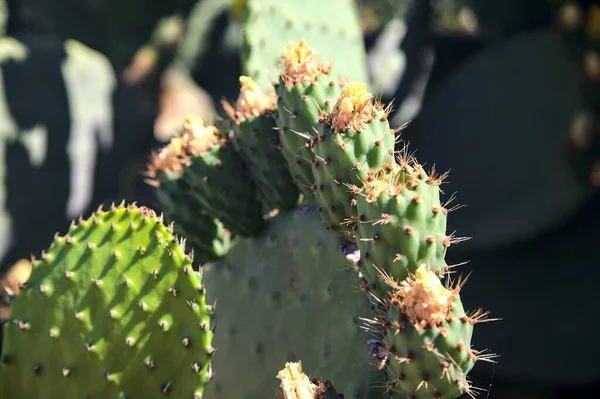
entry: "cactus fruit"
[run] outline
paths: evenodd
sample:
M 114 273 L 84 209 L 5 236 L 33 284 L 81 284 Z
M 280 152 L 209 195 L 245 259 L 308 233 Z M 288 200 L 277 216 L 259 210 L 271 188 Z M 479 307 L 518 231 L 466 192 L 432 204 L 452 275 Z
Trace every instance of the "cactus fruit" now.
M 156 196 L 163 212 L 169 222 L 174 222 L 174 230 L 176 234 L 186 238 L 188 246 L 194 249 L 196 260 L 201 263 L 217 259 L 225 255 L 231 244 L 231 233 L 225 229 L 221 222 L 208 215 L 189 185 L 183 178 L 183 169 L 173 169 L 171 165 L 179 166 L 168 157 L 172 156 L 171 147 L 164 147 L 161 151 L 152 155 L 146 173 L 148 177 L 146 182 L 156 188 Z
M 341 93 L 341 84 L 332 79 L 330 64 L 322 62 L 317 59 L 317 51 L 309 46 L 306 41 L 302 40 L 297 44 L 292 41 L 286 46 L 281 56 L 283 67 L 276 85 L 279 109 L 277 123 L 280 134 L 283 154 L 295 179 L 307 202 L 316 204 L 312 197 L 315 190 L 313 174 L 311 165 L 315 162 L 314 156 L 309 147 L 310 140 L 314 134 L 314 128 L 323 112 L 330 112 L 333 103 Z
M 242 397 L 248 399 L 263 398 L 275 389 L 273 377 L 285 362 L 302 359 L 307 368 L 318 375 L 325 375 L 342 388 L 347 397 L 366 398 L 375 391 L 373 386 L 379 373 L 367 355 L 369 334 L 360 328 L 359 318 L 369 314 L 369 302 L 367 297 L 359 291 L 356 272 L 340 252 L 339 239 L 320 227 L 321 222 L 316 211 L 301 205 L 297 210 L 280 213 L 269 221 L 269 227 L 257 238 L 239 240 L 232 248 L 226 258 L 204 266 L 204 280 L 209 288 L 208 301 L 218 300 L 218 311 L 213 322 L 216 327 L 214 346 L 219 350 L 213 361 L 215 377 L 207 387 L 204 399 L 216 399 Z M 237 376 L 235 383 L 231 383 L 231 375 Z
M 42 253 L 41 259 L 34 262 L 31 277 L 13 303 L 10 318 L 3 328 L 4 338 L 0 371 L 0 389 L 4 397 L 17 398 L 159 398 L 168 394 L 183 398 L 201 398 L 206 383 L 211 379 L 212 337 L 210 326 L 213 307 L 206 304 L 202 275 L 192 270 L 192 257 L 186 254 L 183 245 L 155 213 L 147 208 L 121 205 L 106 211 L 98 210 L 88 219 L 73 224 L 65 236 L 56 236 L 48 252 Z
M 279 65 L 281 50 L 291 40 L 298 42 L 303 38 L 309 43 L 318 43 L 324 60 L 336 66 L 333 74 L 335 80 L 356 80 L 367 81 L 368 77 L 364 41 L 354 0 L 330 0 L 326 2 L 315 0 L 247 0 L 242 51 L 243 74 L 251 77 L 264 90 L 268 89 L 277 78 L 276 69 Z
M 391 129 L 387 119 L 391 107 L 385 107 L 379 102 L 373 103 L 372 94 L 367 92 L 366 84 L 359 82 L 352 82 L 345 86 L 332 111 L 322 116 L 317 126 L 317 132 L 312 141 L 312 150 L 314 154 L 313 173 L 316 189 L 315 195 L 320 205 L 321 216 L 332 231 L 354 231 L 357 211 L 348 185 L 357 185 L 364 181 L 369 181 L 393 167 L 394 163 L 395 130 Z
M 263 93 L 250 77 L 240 76 L 241 92 L 234 106 L 223 99 L 222 105 L 231 121 L 231 125 L 234 132 L 233 141 L 238 151 L 242 156 L 256 185 L 257 196 L 261 200 L 267 211 L 278 209 L 282 211 L 294 208 L 299 204 L 299 192 L 290 174 L 287 163 L 281 152 L 280 141 L 274 114 L 276 108 L 277 96 L 274 92 Z
M 282 399 L 340 399 L 344 396 L 337 393 L 329 380 L 323 381 L 315 378 L 311 379 L 302 371 L 302 361 L 296 362 L 287 362 L 284 369 L 278 371 L 277 378 L 281 381 L 280 386 L 282 393 Z
M 456 398 L 465 393 L 473 395 L 475 390 L 467 380 L 467 374 L 472 368 L 477 360 L 490 360 L 495 355 L 484 354 L 471 349 L 471 338 L 474 324 L 485 319 L 486 314 L 480 311 L 467 316 L 460 301 L 459 292 L 462 284 L 458 282 L 454 287 L 444 286 L 437 275 L 423 264 L 417 268 L 416 272 L 399 283 L 391 277 L 382 272 L 382 280 L 387 284 L 390 291 L 388 296 L 382 299 L 383 316 L 378 316 L 367 322 L 369 328 L 385 330 L 383 341 L 376 352 L 381 360 L 380 367 L 385 368 L 388 374 L 387 389 L 394 397 L 405 399 L 445 398 Z
M 356 232 L 356 242 L 360 250 L 360 258 L 358 268 L 368 282 L 371 290 L 379 296 L 383 295 L 385 287 L 377 287 L 380 271 L 384 271 L 398 281 L 402 281 L 417 270 L 418 266 L 424 263 L 441 277 L 447 267 L 445 260 L 446 251 L 453 239 L 446 235 L 447 210 L 440 201 L 440 185 L 447 174 L 437 175 L 434 170 L 428 175 L 412 155 L 408 153 L 406 147 L 400 151 L 397 164 L 371 181 L 366 181 L 360 186 L 352 186 L 350 190 L 355 193 L 356 206 L 359 221 Z
M 207 125 L 199 118 L 188 117 L 184 122 L 182 134 L 171 139 L 170 143 L 162 149 L 166 155 L 157 169 L 168 171 L 183 171 L 183 177 L 208 215 L 221 221 L 231 233 L 245 237 L 256 235 L 265 226 L 261 204 L 256 197 L 255 187 L 254 183 L 248 175 L 247 167 L 240 156 L 235 150 L 233 144 L 225 132 L 212 125 Z

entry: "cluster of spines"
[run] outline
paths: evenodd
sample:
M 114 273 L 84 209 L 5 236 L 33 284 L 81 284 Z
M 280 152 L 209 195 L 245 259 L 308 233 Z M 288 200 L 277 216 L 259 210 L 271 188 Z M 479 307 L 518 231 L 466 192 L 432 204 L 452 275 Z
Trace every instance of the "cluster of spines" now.
M 379 277 L 379 269 L 391 274 L 397 279 L 402 280 L 415 271 L 422 261 L 427 260 L 431 268 L 441 277 L 449 268 L 444 259 L 446 249 L 452 244 L 460 242 L 466 239 L 446 234 L 445 216 L 458 207 L 447 208 L 453 197 L 446 203 L 439 202 L 439 188 L 448 173 L 438 174 L 433 166 L 429 175 L 405 146 L 398 152 L 395 163 L 380 171 L 372 178 L 366 179 L 359 185 L 345 183 L 348 190 L 354 197 L 352 201 L 357 208 L 359 214 L 350 218 L 344 223 L 355 224 L 356 243 L 361 251 L 360 258 L 356 263 L 357 270 L 362 273 L 367 281 L 363 286 L 364 290 L 382 294 L 377 288 Z M 421 223 L 437 224 L 437 230 L 419 231 L 412 223 Z M 435 259 L 426 257 L 432 255 L 431 250 L 436 250 Z M 408 241 L 413 240 L 413 249 Z M 414 213 L 412 219 L 408 213 Z
M 332 69 L 330 64 L 319 59 L 317 50 L 311 47 L 302 39 L 298 44 L 292 41 L 286 46 L 281 55 L 282 69 L 279 73 L 279 80 L 273 84 L 278 96 L 278 111 L 277 122 L 283 154 L 289 165 L 290 170 L 300 190 L 305 196 L 305 201 L 316 204 L 311 195 L 314 184 L 311 167 L 315 161 L 314 156 L 310 148 L 313 135 L 312 129 L 322 115 L 329 111 L 345 82 L 337 82 L 330 77 Z
M 428 397 L 441 398 L 457 397 L 465 393 L 474 398 L 479 389 L 468 382 L 467 375 L 477 360 L 493 362 L 496 355 L 473 349 L 468 341 L 471 337 L 473 327 L 476 323 L 495 320 L 487 317 L 488 313 L 481 309 L 468 313 L 464 311 L 459 294 L 466 280 L 459 279 L 455 282 L 448 278 L 443 285 L 438 276 L 423 264 L 418 268 L 416 273 L 399 282 L 381 271 L 381 279 L 389 288 L 387 297 L 379 299 L 374 309 L 375 317 L 363 319 L 365 329 L 375 335 L 381 336 L 383 340 L 373 340 L 371 353 L 379 369 L 387 369 L 388 377 L 385 383 L 386 392 L 390 397 L 397 393 L 407 394 L 412 398 Z M 414 376 L 404 373 L 411 365 L 427 363 L 426 357 L 433 359 L 434 365 L 422 370 L 416 381 Z M 406 340 L 417 339 L 414 347 L 399 347 L 394 343 L 408 333 Z M 399 385 L 412 383 L 413 393 L 402 390 Z M 436 368 L 439 375 L 434 375 Z M 447 347 L 451 341 L 453 346 Z M 446 346 L 441 349 L 437 345 Z M 429 396 L 420 396 L 421 393 Z
M 384 107 L 380 101 L 373 102 L 373 96 L 367 92 L 367 85 L 361 82 L 351 82 L 345 86 L 331 111 L 320 115 L 317 126 L 309 144 L 315 158 L 312 164 L 315 183 L 311 188 L 313 195 L 317 197 L 318 208 L 330 231 L 340 231 L 346 236 L 352 239 L 356 228 L 354 221 L 357 217 L 356 204 L 352 193 L 348 191 L 346 186 L 350 184 L 358 184 L 363 181 L 372 181 L 392 169 L 393 165 L 397 130 L 390 128 L 388 118 L 392 107 Z M 334 172 L 332 177 L 332 167 Z

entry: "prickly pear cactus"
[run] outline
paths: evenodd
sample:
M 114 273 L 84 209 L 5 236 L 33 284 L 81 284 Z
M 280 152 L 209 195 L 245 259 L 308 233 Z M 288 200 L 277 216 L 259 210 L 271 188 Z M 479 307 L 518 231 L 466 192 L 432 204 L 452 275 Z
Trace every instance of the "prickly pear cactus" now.
M 306 202 L 314 204 L 318 207 L 318 202 L 313 200 L 316 189 L 312 168 L 317 161 L 309 146 L 315 133 L 315 127 L 323 113 L 330 111 L 341 92 L 341 87 L 345 83 L 334 80 L 331 65 L 320 60 L 317 50 L 311 47 L 304 39 L 297 43 L 291 41 L 284 49 L 281 56 L 283 63 L 278 80 L 275 86 L 278 102 L 277 124 L 282 145 L 281 150 L 288 163 L 290 171 L 304 196 Z
M 73 225 L 64 237 L 57 236 L 51 246 L 33 266 L 32 274 L 25 287 L 13 303 L 9 321 L 4 326 L 4 339 L 0 367 L 0 390 L 6 398 L 63 398 L 68 399 L 91 398 L 161 398 L 167 395 L 184 398 L 201 398 L 205 385 L 211 378 L 212 338 L 211 323 L 212 307 L 207 305 L 201 274 L 193 271 L 191 258 L 169 228 L 150 209 L 131 206 L 114 207 L 105 212 L 99 210 L 88 219 Z
M 240 77 L 241 88 L 239 96 L 235 104 L 231 104 L 224 100 L 222 104 L 234 132 L 233 141 L 238 151 L 244 159 L 255 184 L 258 197 L 267 211 L 278 209 L 283 211 L 295 208 L 299 201 L 299 191 L 289 171 L 287 162 L 282 154 L 281 144 L 276 122 L 277 106 L 277 95 L 272 92 L 263 92 L 254 81 L 247 76 Z
M 347 398 L 364 398 L 375 391 L 374 386 L 378 372 L 367 355 L 369 335 L 360 328 L 359 318 L 369 315 L 368 299 L 359 291 L 357 276 L 350 263 L 341 255 L 338 239 L 323 229 L 317 213 L 303 206 L 296 210 L 280 214 L 271 221 L 267 230 L 257 239 L 239 241 L 224 260 L 206 266 L 204 276 L 206 284 L 210 287 L 208 300 L 217 300 L 216 327 L 214 345 L 218 351 L 214 359 L 215 377 L 207 387 L 205 399 L 237 398 L 256 399 L 270 395 L 278 387 L 273 378 L 284 363 L 301 359 L 314 376 L 328 376 Z M 231 383 L 231 375 L 236 377 L 235 383 Z
M 189 117 L 183 122 L 183 133 L 173 138 L 152 161 L 149 174 L 181 172 L 184 180 L 208 215 L 221 221 L 226 228 L 234 234 L 246 237 L 255 235 L 264 227 L 263 212 L 261 205 L 256 196 L 255 184 L 249 175 L 246 164 L 234 147 L 226 127 L 211 125 L 205 125 L 202 119 Z
M 360 186 L 351 187 L 354 192 L 359 221 L 356 232 L 356 241 L 360 251 L 359 269 L 370 285 L 370 290 L 376 292 L 378 296 L 383 297 L 388 287 L 379 287 L 380 275 L 382 271 L 399 281 L 403 280 L 416 271 L 421 264 L 426 263 L 431 270 L 442 276 L 447 268 L 445 260 L 446 251 L 452 240 L 446 233 L 447 215 L 448 211 L 440 201 L 440 185 L 445 175 L 427 174 L 422 166 L 404 149 L 401 153 L 398 164 L 394 168 L 371 181 L 366 181 Z
M 463 308 L 459 294 L 461 283 L 452 286 L 447 282 L 444 286 L 438 276 L 424 264 L 402 282 L 385 275 L 383 279 L 391 293 L 381 300 L 380 310 L 384 312 L 366 324 L 375 331 L 384 330 L 383 341 L 376 349 L 381 362 L 380 366 L 386 369 L 388 376 L 386 383 L 387 389 L 394 397 L 404 399 L 449 398 L 457 398 L 466 393 L 474 396 L 475 390 L 467 380 L 467 374 L 472 368 L 477 360 L 490 360 L 493 356 L 483 354 L 471 348 L 471 340 L 474 324 L 485 319 L 485 313 L 478 312 L 468 315 Z
M 155 154 L 147 170 L 148 177 L 147 182 L 156 188 L 156 196 L 167 220 L 174 223 L 174 230 L 176 234 L 186 238 L 186 244 L 194 250 L 196 260 L 201 263 L 217 259 L 225 255 L 231 244 L 231 233 L 225 229 L 222 223 L 208 214 L 189 185 L 183 178 L 183 171 L 166 169 L 162 166 L 169 153 L 168 149 Z
M 364 181 L 369 181 L 393 167 L 394 163 L 395 130 L 391 129 L 388 121 L 389 109 L 378 103 L 373 104 L 373 95 L 367 92 L 367 84 L 360 82 L 353 82 L 346 85 L 331 112 L 323 115 L 316 128 L 317 132 L 311 148 L 317 161 L 313 165 L 313 174 L 317 188 L 315 194 L 320 205 L 320 214 L 331 231 L 353 232 L 355 227 L 354 219 L 357 215 L 356 207 L 348 185 L 357 185 Z
M 334 73 L 337 80 L 356 80 L 367 81 L 366 58 L 362 33 L 358 20 L 357 12 L 353 0 L 330 0 L 326 2 L 318 0 L 248 0 L 246 4 L 242 58 L 244 71 L 264 89 L 269 88 L 277 79 L 277 67 L 280 62 L 279 58 L 282 50 L 290 40 L 297 42 L 303 39 L 310 43 L 318 43 L 322 59 L 335 65 Z

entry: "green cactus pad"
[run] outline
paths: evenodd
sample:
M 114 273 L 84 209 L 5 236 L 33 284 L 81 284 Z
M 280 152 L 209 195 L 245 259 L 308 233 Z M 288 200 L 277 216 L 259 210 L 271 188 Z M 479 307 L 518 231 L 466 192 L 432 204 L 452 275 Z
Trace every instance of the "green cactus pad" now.
M 281 72 L 276 87 L 279 109 L 277 121 L 283 154 L 300 189 L 309 203 L 318 204 L 312 199 L 315 188 L 312 166 L 315 160 L 314 155 L 309 147 L 310 139 L 315 135 L 315 128 L 321 115 L 331 111 L 333 105 L 341 93 L 342 84 L 335 81 L 328 65 L 316 60 L 318 53 L 303 40 L 298 44 L 292 42 L 283 49 L 282 56 L 284 63 L 284 68 Z M 295 74 L 286 69 L 293 69 Z
M 343 107 L 354 101 L 353 90 L 358 87 L 358 94 L 370 95 L 359 91 L 366 87 L 352 83 L 346 86 L 333 111 L 324 117 L 318 125 L 318 133 L 313 141 L 312 150 L 315 156 L 313 167 L 316 188 L 315 195 L 320 205 L 319 212 L 331 231 L 354 231 L 353 223 L 343 224 L 356 218 L 357 211 L 353 201 L 353 194 L 347 185 L 359 185 L 393 167 L 394 161 L 395 132 L 391 129 L 387 120 L 388 110 L 376 105 L 374 107 L 369 96 L 365 105 L 356 104 L 352 112 L 337 112 Z M 359 117 L 352 126 L 341 126 L 340 123 L 355 116 Z M 366 121 L 361 117 L 370 113 Z M 370 106 L 372 111 L 365 110 L 365 106 Z
M 281 53 L 290 40 L 297 42 L 303 39 L 318 47 L 324 61 L 330 62 L 335 66 L 335 80 L 356 80 L 367 81 L 366 58 L 362 32 L 360 27 L 356 8 L 353 0 L 330 0 L 325 2 L 318 0 L 247 0 L 244 26 L 244 40 L 242 54 L 244 73 L 257 82 L 265 90 L 278 79 L 277 70 Z
M 169 228 L 150 209 L 131 206 L 114 207 L 105 212 L 99 210 L 88 219 L 72 225 L 65 237 L 57 236 L 47 252 L 34 264 L 31 277 L 12 305 L 11 317 L 4 327 L 4 338 L 0 368 L 0 389 L 5 397 L 46 399 L 163 398 L 167 394 L 174 397 L 199 399 L 212 374 L 210 363 L 213 351 L 211 344 L 213 334 L 210 328 L 212 308 L 206 304 L 201 274 L 193 271 L 191 258 Z
M 373 367 L 367 355 L 369 334 L 360 328 L 359 318 L 369 316 L 369 300 L 359 291 L 357 275 L 340 251 L 338 239 L 320 227 L 321 222 L 317 214 L 304 205 L 296 210 L 282 213 L 272 219 L 268 229 L 255 239 L 239 240 L 224 260 L 205 266 L 204 279 L 209 289 L 209 300 L 217 300 L 216 328 L 214 345 L 218 355 L 214 357 L 215 379 L 207 387 L 204 399 L 237 398 L 256 399 L 268 397 L 277 390 L 278 382 L 274 377 L 285 362 L 301 360 L 311 375 L 331 378 L 348 398 L 364 398 L 373 391 L 378 371 Z
M 158 172 L 151 166 L 149 183 L 156 188 L 156 196 L 167 221 L 174 222 L 174 232 L 180 236 L 185 237 L 187 246 L 193 248 L 196 261 L 203 263 L 218 259 L 226 254 L 231 244 L 231 235 L 219 220 L 210 217 L 189 186 L 182 178 L 183 171 L 172 171 L 168 173 Z
M 385 303 L 387 308 L 385 315 L 369 322 L 371 328 L 377 326 L 385 330 L 383 341 L 376 352 L 381 360 L 380 367 L 385 368 L 388 375 L 386 385 L 393 397 L 405 399 L 456 398 L 469 391 L 474 392 L 466 377 L 477 361 L 479 352 L 471 349 L 471 340 L 474 324 L 479 320 L 474 316 L 468 316 L 465 312 L 458 293 L 459 288 L 446 289 L 435 274 L 423 267 L 418 269 L 417 275 L 399 285 L 391 283 L 392 291 Z M 489 355 L 481 355 L 481 360 L 493 357 Z
M 282 154 L 275 120 L 271 114 L 265 114 L 260 117 L 249 119 L 238 125 L 234 124 L 233 129 L 235 133 L 234 142 L 243 156 L 250 171 L 252 178 L 256 185 L 257 196 L 269 211 L 274 209 L 287 210 L 297 207 L 299 200 L 299 192 L 288 168 L 288 164 Z
M 261 204 L 257 199 L 255 185 L 250 176 L 246 165 L 228 136 L 229 131 L 224 128 L 222 122 L 219 128 L 215 126 L 205 126 L 201 119 L 189 117 L 185 120 L 182 134 L 172 139 L 168 146 L 164 150 L 166 160 L 160 168 L 164 170 L 183 170 L 183 178 L 189 186 L 208 215 L 221 221 L 232 234 L 247 237 L 256 235 L 265 225 Z
M 442 178 L 434 174 L 428 175 L 414 158 L 404 153 L 400 158 L 400 164 L 394 166 L 394 171 L 389 171 L 370 182 L 365 182 L 363 186 L 355 189 L 356 208 L 359 220 L 356 231 L 356 242 L 360 250 L 359 270 L 369 283 L 369 289 L 379 297 L 386 294 L 377 287 L 379 271 L 383 271 L 399 281 L 403 280 L 416 271 L 418 266 L 424 263 L 441 276 L 446 270 L 445 254 L 452 239 L 446 235 L 447 211 L 440 202 L 440 185 Z
M 276 96 L 273 92 L 263 93 L 249 77 L 241 76 L 240 81 L 242 86 L 239 97 L 234 106 L 223 100 L 223 107 L 228 115 L 230 124 L 234 132 L 233 142 L 237 150 L 242 156 L 256 185 L 257 196 L 268 212 L 274 209 L 283 211 L 295 208 L 299 202 L 299 191 L 288 169 L 288 165 L 282 154 L 281 144 L 274 115 L 277 113 Z

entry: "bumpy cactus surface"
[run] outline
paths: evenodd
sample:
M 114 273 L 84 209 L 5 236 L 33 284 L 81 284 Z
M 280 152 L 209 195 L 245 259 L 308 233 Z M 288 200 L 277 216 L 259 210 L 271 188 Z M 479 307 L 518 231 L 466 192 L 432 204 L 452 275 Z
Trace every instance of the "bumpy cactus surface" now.
M 169 394 L 177 397 L 200 398 L 212 374 L 210 362 L 213 353 L 211 324 L 212 307 L 207 305 L 201 275 L 192 269 L 192 258 L 185 253 L 184 246 L 152 210 L 130 206 L 114 207 L 107 211 L 97 211 L 88 219 L 73 225 L 65 236 L 57 236 L 49 249 L 33 265 L 32 274 L 23 290 L 13 303 L 9 320 L 4 326 L 4 338 L 0 370 L 0 389 L 6 398 L 159 398 Z
M 356 232 L 357 243 L 360 251 L 359 269 L 371 285 L 380 285 L 379 277 L 382 270 L 400 282 L 416 271 L 421 264 L 426 263 L 429 268 L 442 276 L 447 267 L 444 259 L 447 248 L 453 239 L 446 235 L 447 210 L 440 201 L 440 185 L 445 175 L 427 174 L 424 169 L 405 148 L 399 156 L 399 164 L 393 164 L 391 170 L 387 170 L 371 180 L 366 180 L 359 186 L 352 186 L 355 197 L 359 221 Z M 370 287 L 381 296 L 387 291 L 385 284 L 380 289 Z
M 367 92 L 365 83 L 353 82 L 347 84 L 330 113 L 324 114 L 317 125 L 317 132 L 312 143 L 312 149 L 316 160 L 313 166 L 313 176 L 315 180 L 316 195 L 320 204 L 321 215 L 331 230 L 337 230 L 342 226 L 346 226 L 346 231 L 354 232 L 355 224 L 352 219 L 357 215 L 355 203 L 348 186 L 372 180 L 393 167 L 394 159 L 395 131 L 390 128 L 387 118 L 390 110 L 379 103 L 374 104 L 372 94 Z
M 452 287 L 444 286 L 437 275 L 422 264 L 414 274 L 399 282 L 388 276 L 384 276 L 383 280 L 390 290 L 389 295 L 383 299 L 379 310 L 383 310 L 382 316 L 377 316 L 370 322 L 371 326 L 377 325 L 384 330 L 383 345 L 377 348 L 377 353 L 382 359 L 381 367 L 385 367 L 388 374 L 387 389 L 399 398 L 460 397 L 463 393 L 474 394 L 474 389 L 468 384 L 467 375 L 477 359 L 490 360 L 492 356 L 481 355 L 471 348 L 471 340 L 474 324 L 485 317 L 484 313 L 477 312 L 470 315 L 466 314 L 459 297 L 460 283 Z
M 305 196 L 305 201 L 312 204 L 317 204 L 312 198 L 317 188 L 313 179 L 312 167 L 317 161 L 313 153 L 309 148 L 315 133 L 315 126 L 324 112 L 329 112 L 341 92 L 341 87 L 344 83 L 333 78 L 330 64 L 320 60 L 317 50 L 309 46 L 306 41 L 302 40 L 297 44 L 292 41 L 287 45 L 281 55 L 282 65 L 276 87 L 279 108 L 277 122 L 282 146 L 281 150 L 289 165 L 290 170 L 301 191 Z
M 233 141 L 248 166 L 250 174 L 256 185 L 257 195 L 267 210 L 277 209 L 282 210 L 288 210 L 294 208 L 299 203 L 299 192 L 289 171 L 287 163 L 281 152 L 281 144 L 276 122 L 277 108 L 277 98 L 274 92 L 263 92 L 251 78 L 244 76 L 240 77 L 241 88 L 239 96 L 234 106 L 223 100 L 223 106 L 230 120 L 234 134 Z
M 264 227 L 262 207 L 256 196 L 255 185 L 249 174 L 243 159 L 235 149 L 226 129 L 211 125 L 207 125 L 199 118 L 188 117 L 183 125 L 183 133 L 171 139 L 170 143 L 151 161 L 151 170 L 161 173 L 183 172 L 183 177 L 208 215 L 221 221 L 225 227 L 233 233 L 243 236 L 253 236 Z
M 231 244 L 231 233 L 225 229 L 222 223 L 209 215 L 190 186 L 183 178 L 183 171 L 177 168 L 177 164 L 170 160 L 170 148 L 166 148 L 154 155 L 146 173 L 149 177 L 146 181 L 156 188 L 156 196 L 169 222 L 174 222 L 174 229 L 177 234 L 186 238 L 188 246 L 194 249 L 196 261 L 203 262 L 209 261 L 225 256 Z M 170 167 L 169 164 L 174 164 L 175 168 Z
M 214 321 L 216 328 L 214 343 L 217 350 L 213 363 L 216 372 L 214 380 L 207 386 L 205 398 L 216 399 L 238 397 L 261 398 L 275 390 L 273 377 L 285 362 L 301 359 L 312 372 L 328 376 L 347 397 L 366 398 L 373 394 L 378 372 L 367 355 L 369 334 L 361 328 L 360 318 L 369 314 L 369 300 L 359 290 L 358 281 L 349 261 L 341 254 L 338 238 L 325 230 L 316 212 L 303 206 L 293 211 L 281 213 L 271 220 L 266 231 L 256 238 L 239 240 L 224 260 L 204 266 L 204 279 L 208 288 L 208 301 L 217 300 L 217 310 Z M 232 375 L 237 376 L 235 385 L 229 380 Z

